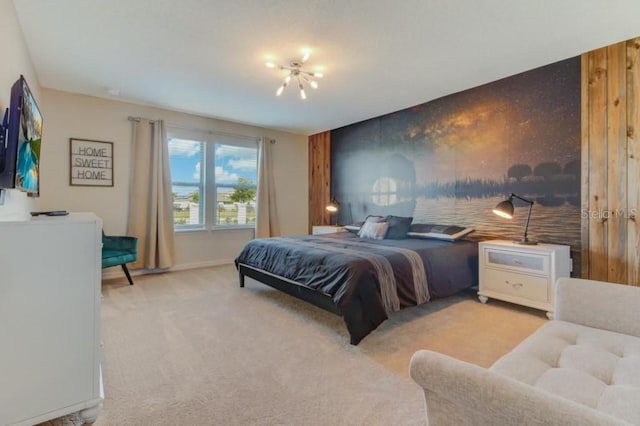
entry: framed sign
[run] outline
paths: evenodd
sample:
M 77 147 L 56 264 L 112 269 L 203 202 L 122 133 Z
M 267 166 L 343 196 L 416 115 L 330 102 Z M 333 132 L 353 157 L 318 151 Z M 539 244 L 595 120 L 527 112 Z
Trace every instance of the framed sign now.
M 113 186 L 113 143 L 93 140 L 70 138 L 70 185 L 81 186 Z

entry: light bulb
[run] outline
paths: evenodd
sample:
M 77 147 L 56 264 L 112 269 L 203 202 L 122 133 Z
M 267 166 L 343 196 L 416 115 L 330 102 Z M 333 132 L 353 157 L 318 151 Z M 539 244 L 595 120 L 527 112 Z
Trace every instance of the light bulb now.
M 305 62 L 309 59 L 311 51 L 309 50 L 311 49 L 305 48 L 307 49 L 303 49 L 303 56 L 301 60 L 301 62 Z
M 301 99 L 305 100 L 306 99 L 306 95 L 304 89 L 300 89 L 300 95 Z
M 310 75 L 317 78 L 321 78 L 323 77 L 323 73 L 317 72 L 312 72 L 314 73 L 310 73 Z
M 291 79 L 291 75 L 288 75 L 284 80 L 287 85 L 289 83 Z
M 275 64 L 271 62 L 267 62 L 266 65 L 267 68 L 275 68 Z
M 502 210 L 492 209 L 493 213 L 501 217 L 508 219 L 512 219 L 513 216 L 508 214 L 508 213 L 501 211 Z
M 313 89 L 317 89 L 318 85 L 317 82 L 313 81 L 310 81 L 309 85 L 310 83 L 310 85 Z
M 276 93 L 276 96 L 280 96 L 282 93 L 285 87 L 283 84 L 282 86 L 280 86 Z

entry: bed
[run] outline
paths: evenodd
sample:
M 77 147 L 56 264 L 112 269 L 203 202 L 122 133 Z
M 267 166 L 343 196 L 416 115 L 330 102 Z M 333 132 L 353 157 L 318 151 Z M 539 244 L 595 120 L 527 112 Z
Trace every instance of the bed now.
M 362 238 L 350 231 L 316 236 L 296 236 L 258 239 L 250 241 L 235 260 L 241 288 L 246 276 L 342 316 L 350 336 L 351 344 L 356 345 L 375 329 L 393 313 L 401 309 L 422 304 L 434 299 L 446 297 L 478 284 L 478 251 L 477 242 L 469 240 L 448 241 L 412 238 L 375 240 Z

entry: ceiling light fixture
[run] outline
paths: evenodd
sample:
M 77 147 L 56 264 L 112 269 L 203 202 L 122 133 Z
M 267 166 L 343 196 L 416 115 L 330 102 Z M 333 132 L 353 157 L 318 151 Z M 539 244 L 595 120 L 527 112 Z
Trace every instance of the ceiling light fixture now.
M 288 70 L 289 72 L 284 79 L 283 84 L 276 90 L 276 96 L 280 96 L 293 78 L 297 84 L 300 94 L 301 99 L 306 99 L 306 95 L 303 82 L 307 84 L 313 89 L 317 89 L 318 83 L 312 78 L 322 78 L 323 74 L 319 72 L 314 72 L 303 70 L 302 67 L 309 58 L 311 53 L 310 49 L 304 49 L 302 58 L 299 60 L 294 60 L 290 61 L 289 66 L 281 65 L 270 62 L 266 63 L 267 68 L 276 68 L 280 70 Z

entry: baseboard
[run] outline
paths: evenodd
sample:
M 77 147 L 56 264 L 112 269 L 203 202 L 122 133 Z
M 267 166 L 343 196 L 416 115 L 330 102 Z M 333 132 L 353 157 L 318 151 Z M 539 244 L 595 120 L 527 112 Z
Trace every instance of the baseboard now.
M 232 259 L 217 259 L 219 260 L 214 260 L 177 265 L 173 266 L 169 271 L 176 271 L 192 269 L 203 268 L 208 267 L 219 266 L 229 264 L 231 264 L 235 261 Z
M 220 259 L 216 260 L 198 262 L 176 265 L 167 270 L 155 270 L 141 269 L 135 270 L 129 269 L 131 276 L 137 276 L 154 273 L 178 271 L 201 268 L 225 265 L 233 263 L 234 259 Z M 121 267 L 113 267 L 102 270 L 102 279 L 105 280 L 116 279 L 121 278 L 126 279 L 123 271 Z

